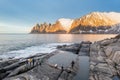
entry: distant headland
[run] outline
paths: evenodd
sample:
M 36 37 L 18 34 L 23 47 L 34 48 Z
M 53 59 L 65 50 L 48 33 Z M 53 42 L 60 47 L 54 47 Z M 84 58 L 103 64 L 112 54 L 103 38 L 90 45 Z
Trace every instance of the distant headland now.
M 37 24 L 33 27 L 30 33 L 68 33 L 72 34 L 76 33 L 74 34 L 87 33 L 97 33 L 104 34 L 102 33 L 111 34 L 116 34 L 120 33 L 120 13 L 114 12 L 92 12 L 88 14 L 81 17 L 77 19 L 71 19 L 61 18 L 57 20 L 54 24 L 49 23 Z

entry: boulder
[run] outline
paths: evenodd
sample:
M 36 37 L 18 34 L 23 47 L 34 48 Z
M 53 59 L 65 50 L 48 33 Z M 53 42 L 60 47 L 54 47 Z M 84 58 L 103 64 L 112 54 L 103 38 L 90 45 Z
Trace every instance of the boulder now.
M 105 49 L 105 53 L 108 58 L 111 54 L 113 49 L 113 47 L 108 47 Z
M 93 70 L 95 66 L 94 65 L 90 65 L 90 70 Z
M 110 44 L 111 42 L 112 44 L 112 41 L 108 39 L 101 41 L 100 45 L 102 46 L 106 46 Z
M 112 77 L 113 75 L 112 71 L 111 70 L 107 64 L 103 63 L 98 63 L 100 64 L 96 65 L 93 71 L 96 72 L 101 73 L 99 74 L 104 74 L 105 76 Z
M 89 47 L 91 45 L 89 44 L 82 44 L 81 46 L 85 48 Z
M 111 60 L 117 64 L 119 64 L 120 62 L 120 51 L 117 51 L 111 55 L 110 58 Z
M 92 75 L 94 76 L 94 80 L 99 80 L 98 75 L 96 74 Z
M 22 61 L 24 62 L 17 62 L 3 68 L 3 69 L 7 71 L 12 70 L 26 63 L 26 61 Z
M 95 65 L 97 64 L 95 62 L 91 61 L 90 60 L 90 65 L 96 66 Z
M 101 56 L 98 56 L 97 59 L 99 62 L 105 62 L 105 58 Z
M 101 57 L 106 57 L 106 55 L 104 51 L 102 50 L 104 49 L 102 49 L 98 51 L 98 55 L 103 56 Z
M 71 44 L 73 45 L 69 45 L 57 46 L 57 50 L 58 49 L 65 51 L 75 52 L 76 53 L 78 51 L 80 44 Z
M 0 64 L 0 68 L 3 68 L 12 64 L 18 62 L 18 59 L 13 59 L 15 60 L 9 60 L 1 61 Z
M 117 39 L 105 39 L 107 40 L 102 40 L 100 44 L 102 46 L 106 46 L 117 41 Z
M 104 57 L 100 56 L 96 55 L 98 56 L 93 55 L 95 56 L 90 57 L 90 61 L 92 61 L 96 63 L 105 63 L 106 62 Z
M 104 50 L 107 57 L 110 57 L 111 53 L 113 55 L 115 51 L 120 51 L 120 47 L 118 46 L 109 46 L 104 49 L 106 50 Z
M 100 49 L 100 45 L 96 43 L 97 44 L 91 44 L 90 51 L 92 51 L 96 52 Z
M 92 42 L 88 41 L 83 41 L 80 43 L 85 44 L 92 44 Z
M 98 55 L 98 53 L 96 52 L 90 51 L 90 58 L 95 57 L 93 56 L 97 57 Z
M 16 69 L 9 74 L 8 77 L 14 76 L 24 72 L 28 71 L 28 69 L 26 65 L 22 65 L 24 66 L 21 66 Z
M 106 62 L 110 65 L 114 66 L 115 65 L 113 61 L 109 59 L 105 59 Z

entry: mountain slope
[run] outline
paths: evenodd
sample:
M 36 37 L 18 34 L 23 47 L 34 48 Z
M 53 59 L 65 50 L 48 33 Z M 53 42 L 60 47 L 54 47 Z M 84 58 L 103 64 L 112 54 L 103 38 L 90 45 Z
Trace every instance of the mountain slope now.
M 114 25 L 119 24 L 120 22 L 120 13 L 112 12 L 107 13 L 105 12 L 93 12 L 91 13 L 90 13 L 86 15 L 81 17 L 82 18 L 74 19 L 67 19 L 63 18 L 59 19 L 54 23 L 56 24 L 46 24 L 46 23 L 39 25 L 38 23 L 36 26 L 35 25 L 31 31 L 31 33 L 80 33 L 80 31 L 89 32 L 93 32 L 97 33 L 97 31 L 101 31 L 102 29 L 102 31 L 109 28 L 114 27 Z
M 120 24 L 117 24 L 113 26 L 109 29 L 108 29 L 107 33 L 116 34 L 120 34 Z
M 95 27 L 102 26 L 110 26 L 116 24 L 117 22 L 114 18 L 112 19 L 110 15 L 109 17 L 110 14 L 113 15 L 112 13 L 102 13 L 98 12 L 94 12 L 89 14 L 85 16 L 84 16 L 79 19 L 76 20 L 80 22 L 77 23 L 79 23 L 83 26 L 91 26 Z

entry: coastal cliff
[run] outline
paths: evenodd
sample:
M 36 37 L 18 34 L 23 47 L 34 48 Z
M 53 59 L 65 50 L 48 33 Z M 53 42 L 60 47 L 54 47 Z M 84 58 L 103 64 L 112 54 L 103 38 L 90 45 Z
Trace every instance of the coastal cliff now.
M 114 30 L 117 28 L 117 29 L 119 28 L 120 30 L 120 18 L 119 20 L 120 16 L 120 13 L 112 12 L 106 13 L 108 12 L 93 12 L 76 19 L 69 19 L 63 18 L 59 19 L 53 24 L 49 23 L 37 24 L 33 27 L 30 33 L 114 33 L 112 34 L 117 33 L 119 33 L 119 31 L 111 31 Z

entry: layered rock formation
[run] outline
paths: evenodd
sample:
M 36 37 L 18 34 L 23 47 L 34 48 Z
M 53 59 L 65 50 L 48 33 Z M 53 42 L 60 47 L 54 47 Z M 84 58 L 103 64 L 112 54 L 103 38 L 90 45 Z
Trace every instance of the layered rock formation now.
M 108 29 L 111 29 L 111 27 L 115 27 L 119 25 L 116 25 L 120 23 L 120 13 L 110 12 L 111 13 L 102 12 L 104 13 L 100 12 L 93 12 L 91 13 L 90 13 L 87 15 L 80 17 L 82 18 L 74 19 L 68 19 L 62 18 L 57 20 L 54 24 L 50 24 L 49 22 L 49 24 L 45 23 L 41 24 L 36 24 L 31 31 L 31 33 L 114 33 L 116 32 L 112 32 L 109 30 L 108 32 Z
M 91 45 L 90 54 L 90 76 L 89 80 L 120 80 L 120 43 L 119 45 L 120 41 L 120 36 L 115 37 L 117 38 L 108 39 L 100 41 L 97 42 Z

